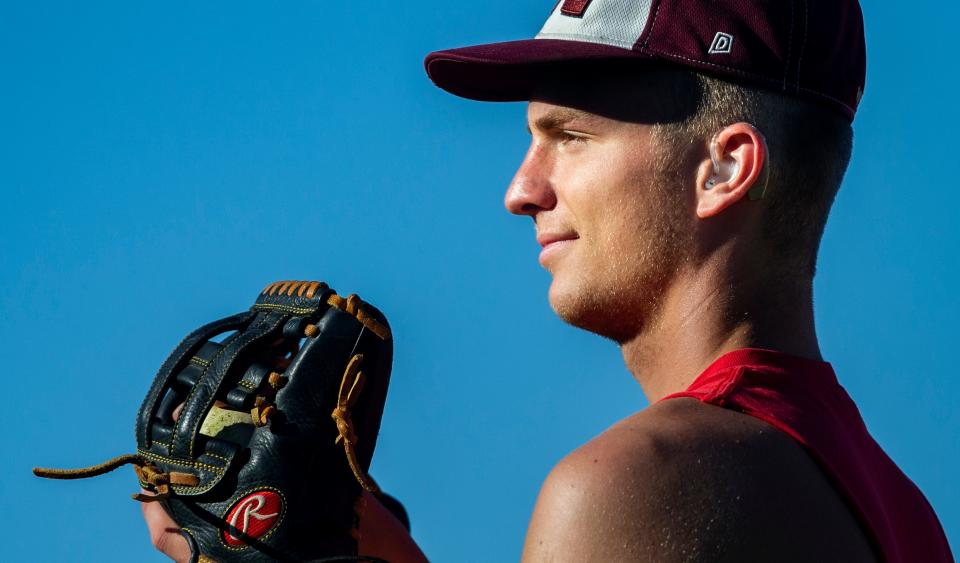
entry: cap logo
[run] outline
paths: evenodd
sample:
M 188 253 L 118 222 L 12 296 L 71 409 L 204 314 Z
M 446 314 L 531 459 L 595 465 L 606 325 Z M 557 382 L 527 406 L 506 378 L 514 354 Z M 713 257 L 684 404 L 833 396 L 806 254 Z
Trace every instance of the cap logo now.
M 227 514 L 225 518 L 229 528 L 223 531 L 223 539 L 229 546 L 241 546 L 246 545 L 245 537 L 256 539 L 264 536 L 275 526 L 283 510 L 283 500 L 277 493 L 270 490 L 260 490 L 246 496 L 236 503 Z M 235 537 L 235 533 L 244 537 Z
M 592 0 L 564 0 L 561 9 L 561 13 L 564 15 L 574 17 L 582 17 L 591 1 Z
M 712 42 L 708 52 L 710 54 L 731 54 L 734 41 L 734 37 L 732 35 L 722 32 L 718 32 Z

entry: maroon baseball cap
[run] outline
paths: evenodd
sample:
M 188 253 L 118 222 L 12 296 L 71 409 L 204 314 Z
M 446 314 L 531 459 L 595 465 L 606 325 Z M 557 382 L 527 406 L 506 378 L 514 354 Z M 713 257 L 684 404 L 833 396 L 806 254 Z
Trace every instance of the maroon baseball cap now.
M 684 66 L 730 81 L 774 90 L 827 104 L 852 121 L 865 87 L 866 55 L 862 15 L 858 0 L 559 0 L 543 28 L 534 39 L 489 44 L 434 52 L 425 57 L 427 75 L 441 88 L 461 97 L 485 101 L 528 101 L 539 74 L 559 68 L 565 63 L 607 60 L 647 60 Z

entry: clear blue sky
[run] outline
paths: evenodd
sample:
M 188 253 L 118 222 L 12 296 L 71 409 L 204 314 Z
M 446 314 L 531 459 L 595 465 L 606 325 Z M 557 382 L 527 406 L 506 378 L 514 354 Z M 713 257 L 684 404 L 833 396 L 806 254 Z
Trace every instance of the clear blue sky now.
M 464 2 L 258 2 L 199 2 L 5 2 L 0 9 L 0 326 L 4 383 L 0 525 L 8 539 L 0 558 L 6 561 L 163 561 L 151 549 L 138 511 L 132 470 L 74 484 L 37 480 L 29 474 L 33 465 L 80 466 L 131 451 L 134 413 L 157 366 L 186 332 L 207 320 L 245 309 L 262 286 L 277 279 L 322 279 L 376 303 L 390 316 L 398 340 L 394 377 L 374 469 L 377 479 L 407 504 L 418 541 L 435 561 L 516 561 L 539 483 L 559 457 L 646 403 L 613 345 L 556 321 L 545 300 L 549 277 L 539 267 L 531 223 L 505 213 L 501 196 L 527 144 L 523 104 L 481 104 L 457 99 L 435 89 L 422 73 L 421 58 L 430 50 L 469 43 L 533 36 L 554 4 L 551 0 Z M 818 326 L 823 348 L 880 443 L 928 495 L 955 546 L 960 546 L 960 411 L 957 407 L 958 230 L 948 186 L 955 184 L 958 116 L 955 29 L 960 10 L 953 2 L 866 2 L 865 9 L 870 61 L 866 96 L 857 123 L 854 161 L 828 226 L 816 287 Z

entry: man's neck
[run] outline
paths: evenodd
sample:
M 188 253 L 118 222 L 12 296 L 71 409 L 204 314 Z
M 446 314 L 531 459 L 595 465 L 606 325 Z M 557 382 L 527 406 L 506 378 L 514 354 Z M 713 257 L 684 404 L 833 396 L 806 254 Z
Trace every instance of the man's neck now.
M 731 280 L 727 268 L 705 266 L 698 269 L 695 275 L 680 276 L 665 294 L 657 316 L 657 322 L 648 324 L 645 330 L 629 341 L 620 344 L 626 365 L 640 384 L 650 404 L 670 394 L 685 390 L 708 366 L 725 353 L 742 348 L 766 348 L 813 359 L 821 359 L 814 323 L 812 301 L 812 284 L 809 280 L 796 286 L 775 288 L 768 285 L 755 285 L 746 280 Z

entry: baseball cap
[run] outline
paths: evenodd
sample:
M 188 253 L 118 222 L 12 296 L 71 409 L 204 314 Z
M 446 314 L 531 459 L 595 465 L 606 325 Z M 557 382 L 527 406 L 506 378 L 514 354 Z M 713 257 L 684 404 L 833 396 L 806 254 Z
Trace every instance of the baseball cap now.
M 495 43 L 433 52 L 425 58 L 425 70 L 436 85 L 460 97 L 484 101 L 528 101 L 540 75 L 561 72 L 566 64 L 616 60 L 648 61 L 682 66 L 735 83 L 764 88 L 825 104 L 852 120 L 862 97 L 866 71 L 866 53 L 862 14 L 858 0 L 558 0 L 540 33 L 533 39 Z

